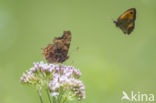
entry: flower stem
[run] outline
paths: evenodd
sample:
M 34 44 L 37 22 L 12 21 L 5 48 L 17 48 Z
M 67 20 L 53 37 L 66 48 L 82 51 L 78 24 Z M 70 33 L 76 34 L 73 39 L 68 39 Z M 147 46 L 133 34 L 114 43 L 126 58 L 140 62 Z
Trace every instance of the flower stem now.
M 66 102 L 68 98 L 66 97 L 63 101 L 62 103 L 65 103 Z
M 51 100 L 48 89 L 47 92 L 48 98 L 50 103 L 52 103 Z
M 38 89 L 38 93 L 40 100 L 40 102 L 43 103 L 43 100 L 41 95 L 41 91 L 39 90 Z
M 40 99 L 40 102 L 43 103 L 42 97 L 40 96 L 39 95 Z
M 56 103 L 56 100 L 54 96 L 53 99 L 53 103 Z
M 62 98 L 63 94 L 64 93 L 62 88 L 60 88 L 59 96 L 58 99 L 58 103 L 60 103 Z

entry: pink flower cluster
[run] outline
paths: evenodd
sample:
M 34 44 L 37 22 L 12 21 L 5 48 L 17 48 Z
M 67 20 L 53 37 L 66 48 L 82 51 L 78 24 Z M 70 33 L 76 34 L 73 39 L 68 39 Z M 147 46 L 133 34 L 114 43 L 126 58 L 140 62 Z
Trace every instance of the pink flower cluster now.
M 58 97 L 60 94 L 60 90 L 62 90 L 63 94 L 60 95 L 68 95 L 72 93 L 73 97 L 75 97 L 79 100 L 84 99 L 85 97 L 85 87 L 81 80 L 77 80 L 80 78 L 81 74 L 81 72 L 73 67 L 72 66 L 68 66 L 55 64 L 48 64 L 41 61 L 40 63 L 34 63 L 34 65 L 30 70 L 25 72 L 21 77 L 21 82 L 27 84 L 32 85 L 32 86 L 37 84 L 42 86 L 43 81 L 46 81 L 47 85 L 47 87 L 49 90 L 51 94 L 51 96 Z
M 57 71 L 54 75 L 53 78 L 50 82 L 49 84 L 49 88 L 52 93 L 52 96 L 58 97 L 56 96 L 59 95 L 60 88 L 62 88 L 64 92 L 65 91 L 70 91 L 68 92 L 66 93 L 68 94 L 70 92 L 74 93 L 74 96 L 78 97 L 79 101 L 80 99 L 84 99 L 85 97 L 85 92 L 84 90 L 85 88 L 82 82 L 83 81 L 78 80 L 77 77 L 78 79 L 81 75 L 80 71 L 79 71 L 74 68 L 70 66 L 60 66 L 60 69 L 59 67 Z

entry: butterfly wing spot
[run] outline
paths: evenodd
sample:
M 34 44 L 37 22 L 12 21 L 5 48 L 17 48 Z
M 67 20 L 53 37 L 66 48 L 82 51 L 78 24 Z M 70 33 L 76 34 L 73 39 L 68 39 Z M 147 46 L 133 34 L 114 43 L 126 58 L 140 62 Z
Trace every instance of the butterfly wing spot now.
M 132 24 L 131 22 L 128 26 L 128 29 L 134 26 L 133 22 Z
M 131 10 L 130 14 L 134 14 L 133 13 Z
M 132 22 L 130 25 L 129 23 L 127 30 L 128 28 L 128 34 L 130 34 L 133 30 L 135 26 L 134 22 L 133 24 Z

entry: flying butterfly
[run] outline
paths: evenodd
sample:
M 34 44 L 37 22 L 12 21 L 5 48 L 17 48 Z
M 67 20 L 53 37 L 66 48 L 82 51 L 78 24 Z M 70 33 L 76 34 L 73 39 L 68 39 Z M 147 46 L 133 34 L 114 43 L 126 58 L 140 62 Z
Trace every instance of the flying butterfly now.
M 64 31 L 63 35 L 60 37 L 55 37 L 53 40 L 53 44 L 48 44 L 48 45 L 47 47 L 43 49 L 43 54 L 45 57 L 48 63 L 62 63 L 66 61 L 69 57 L 68 55 L 68 51 L 70 46 L 71 38 L 71 32 L 69 31 Z
M 124 33 L 124 34 L 128 34 L 128 35 L 133 31 L 135 27 L 136 13 L 136 9 L 134 8 L 130 8 L 132 9 L 129 9 L 122 14 L 117 20 L 118 21 L 114 21 L 114 22 L 118 28 L 119 27 Z

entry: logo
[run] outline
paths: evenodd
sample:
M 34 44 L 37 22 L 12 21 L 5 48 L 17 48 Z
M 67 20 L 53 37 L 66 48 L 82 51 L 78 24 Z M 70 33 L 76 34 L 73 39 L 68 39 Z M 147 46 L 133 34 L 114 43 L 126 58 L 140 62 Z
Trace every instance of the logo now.
M 154 100 L 154 94 L 150 93 L 152 94 L 148 94 L 139 92 L 130 91 L 132 92 L 128 95 L 124 90 L 122 93 L 122 95 L 123 95 L 121 99 L 121 101 L 128 100 L 128 101 L 141 102 L 153 102 Z

